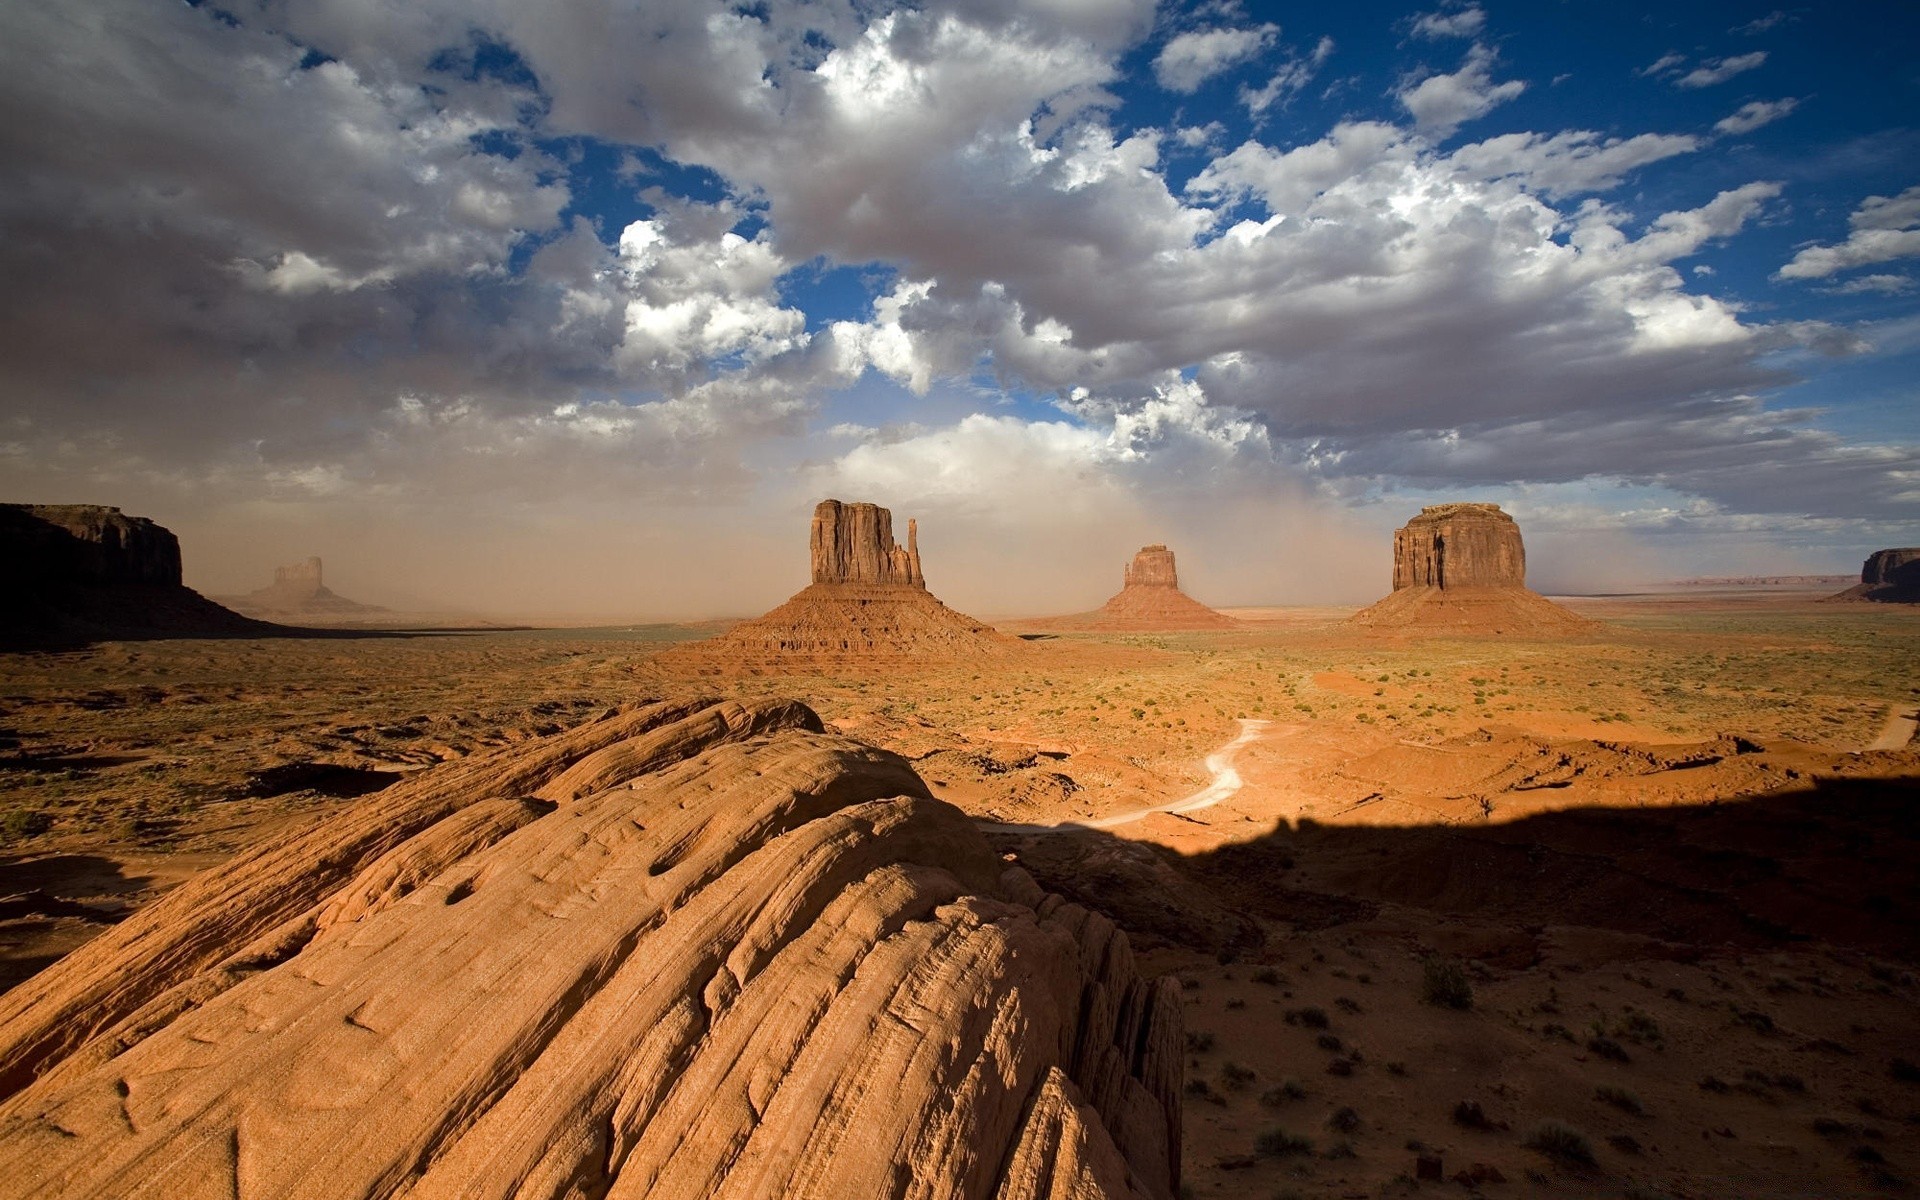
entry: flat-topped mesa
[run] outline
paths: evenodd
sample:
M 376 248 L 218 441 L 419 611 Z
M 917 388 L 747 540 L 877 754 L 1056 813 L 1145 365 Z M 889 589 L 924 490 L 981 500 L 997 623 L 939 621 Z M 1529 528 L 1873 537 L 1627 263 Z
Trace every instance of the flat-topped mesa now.
M 917 547 L 917 522 L 909 518 L 907 545 L 903 548 L 894 542 L 890 510 L 869 502 L 846 503 L 829 499 L 817 505 L 812 520 L 810 543 L 812 581 L 817 584 L 897 585 L 926 589 Z
M 1496 505 L 1483 503 L 1452 503 L 1422 508 L 1422 512 L 1394 534 L 1393 589 L 1422 586 L 1445 588 L 1470 587 L 1525 587 L 1525 555 L 1519 525 Z
M 324 587 L 323 581 L 322 560 L 316 555 L 295 564 L 275 568 L 275 587 L 291 590 L 297 589 L 316 593 Z
M 1878 550 L 1868 557 L 1863 564 L 1859 584 L 1831 598 L 1837 600 L 1863 600 L 1898 603 L 1920 603 L 1920 547 L 1903 547 Z
M 1501 635 L 1557 637 L 1598 632 L 1603 627 L 1546 599 L 1525 587 L 1525 553 L 1518 523 L 1495 504 L 1453 503 L 1427 507 L 1394 534 L 1393 592 L 1349 619 L 1356 625 L 1395 634 L 1480 636 Z
M 1140 549 L 1125 569 L 1123 587 L 1161 587 L 1178 589 L 1178 585 L 1174 554 L 1165 544 L 1152 544 Z
M 18 577 L 44 583 L 99 585 L 130 584 L 176 586 L 182 585 L 182 561 L 178 539 L 172 532 L 147 518 L 125 516 L 117 506 L 6 504 L 0 507 L 8 558 Z

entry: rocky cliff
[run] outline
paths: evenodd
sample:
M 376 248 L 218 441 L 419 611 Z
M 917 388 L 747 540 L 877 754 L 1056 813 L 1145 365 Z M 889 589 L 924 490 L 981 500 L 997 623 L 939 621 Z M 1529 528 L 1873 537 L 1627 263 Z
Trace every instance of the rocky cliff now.
M 768 700 L 652 702 L 540 740 L 428 770 L 190 881 L 0 999 L 0 1180 L 37 1197 L 713 1197 L 1166 1198 L 1178 1190 L 1182 1020 L 1179 988 L 1138 975 L 1126 937 L 1103 918 L 1043 892 L 896 756 L 828 733 L 802 704 Z
M 1525 555 L 1518 523 L 1495 504 L 1457 503 L 1427 507 L 1394 534 L 1393 587 L 1525 587 Z
M 1178 588 L 1174 553 L 1165 544 L 1155 544 L 1142 547 L 1124 569 L 1123 588 L 1140 587 L 1153 587 Z
M 718 673 L 903 666 L 919 662 L 950 662 L 979 656 L 996 657 L 1018 652 L 1022 643 L 942 604 L 926 588 L 917 541 L 917 522 L 908 521 L 908 545 L 894 543 L 890 510 L 877 505 L 826 500 L 816 507 L 809 534 L 812 584 L 763 616 L 738 624 L 722 636 L 666 651 L 655 661 L 669 668 Z
M 0 504 L 0 559 L 8 563 L 8 584 L 0 592 L 0 646 L 56 645 L 90 638 L 260 634 L 273 629 L 228 610 L 183 586 L 180 544 L 174 533 L 146 518 L 128 516 L 109 506 Z
M 917 521 L 908 519 L 908 544 L 902 548 L 893 541 L 891 511 L 873 503 L 827 500 L 818 504 L 812 519 L 810 545 L 812 579 L 815 584 L 899 585 L 925 589 L 917 545 Z
M 1380 631 L 1463 636 L 1501 635 L 1556 637 L 1598 632 L 1602 627 L 1525 588 L 1525 552 L 1518 523 L 1495 504 L 1454 503 L 1426 507 L 1393 535 L 1392 593 L 1350 618 L 1353 623 Z
M 1920 547 L 1887 548 L 1874 552 L 1863 564 L 1859 583 L 1832 599 L 1862 600 L 1898 603 L 1920 603 Z

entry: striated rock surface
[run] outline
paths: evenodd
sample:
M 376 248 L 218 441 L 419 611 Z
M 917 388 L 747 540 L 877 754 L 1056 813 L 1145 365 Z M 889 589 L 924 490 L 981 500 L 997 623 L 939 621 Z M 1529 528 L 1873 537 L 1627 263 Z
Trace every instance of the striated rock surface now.
M 1107 919 L 1045 892 L 1002 860 L 961 812 L 932 798 L 902 758 L 822 731 L 818 717 L 794 701 L 691 701 L 637 706 L 546 739 L 428 770 L 188 883 L 0 999 L 0 1180 L 41 1197 L 958 1197 L 1170 1197 L 1178 1187 L 1182 1020 L 1178 987 L 1138 976 L 1127 940 Z
M 667 666 L 712 673 L 878 667 L 1000 656 L 1018 652 L 1022 643 L 942 604 L 927 590 L 919 556 L 916 521 L 908 521 L 908 545 L 894 543 L 890 511 L 878 505 L 827 500 L 815 507 L 810 538 L 812 584 L 761 617 L 740 623 L 719 637 L 666 651 L 658 659 Z
M 1920 603 L 1920 546 L 1878 550 L 1863 563 L 1859 584 L 1831 598 L 1838 600 L 1858 600 L 1899 603 Z
M 272 631 L 273 627 L 245 618 L 182 586 L 181 550 L 175 534 L 147 518 L 131 517 L 110 506 L 0 504 L 0 560 L 7 563 L 9 583 L 0 592 L 0 645 L 32 645 L 90 638 L 224 634 L 241 636 Z
M 1525 555 L 1518 523 L 1495 504 L 1455 503 L 1427 507 L 1394 534 L 1393 589 L 1413 587 L 1525 587 Z
M 386 613 L 388 609 L 359 603 L 338 595 L 324 584 L 322 559 L 310 557 L 298 563 L 276 568 L 273 585 L 227 601 L 235 608 L 245 613 L 270 617 L 337 618 Z
M 1525 587 L 1525 552 L 1518 523 L 1495 504 L 1457 503 L 1427 507 L 1394 534 L 1392 594 L 1354 615 L 1349 621 L 1376 630 L 1453 635 L 1564 635 L 1598 631 L 1601 626 L 1550 601 Z
M 1141 548 L 1124 570 L 1123 589 L 1083 623 L 1086 628 L 1121 630 L 1158 631 L 1221 629 L 1237 627 L 1240 623 L 1192 599 L 1179 589 L 1174 553 L 1162 543 Z

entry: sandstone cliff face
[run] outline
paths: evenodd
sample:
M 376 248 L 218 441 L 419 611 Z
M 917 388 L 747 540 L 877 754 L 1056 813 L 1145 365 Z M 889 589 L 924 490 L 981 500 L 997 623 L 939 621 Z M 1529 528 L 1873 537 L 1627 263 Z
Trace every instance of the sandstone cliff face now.
M 1122 589 L 1089 618 L 1071 620 L 1073 624 L 1089 628 L 1120 631 L 1175 631 L 1236 628 L 1240 623 L 1194 600 L 1179 589 L 1174 554 L 1165 544 L 1153 544 L 1140 549 L 1124 569 Z
M 431 769 L 188 883 L 0 1000 L 0 1179 L 36 1197 L 788 1197 L 1169 1197 L 1178 1185 L 1182 1024 L 1179 989 L 1138 976 L 1126 938 L 1103 918 L 1042 892 L 894 755 L 828 734 L 804 705 L 764 701 L 651 703 L 539 741 Z
M 1859 584 L 1831 599 L 1855 599 L 1899 603 L 1920 603 L 1920 547 L 1887 548 L 1874 552 L 1863 564 Z
M 323 587 L 323 568 L 321 558 L 313 556 L 291 565 L 275 568 L 275 586 L 309 592 L 316 592 Z
M 237 636 L 271 633 L 276 628 L 241 616 L 182 586 L 181 546 L 173 533 L 148 519 L 127 516 L 109 506 L 0 504 L 0 560 L 8 565 L 8 585 L 0 589 L 0 645 L 28 647 L 58 645 L 100 638 L 221 634 Z
M 917 522 L 909 519 L 907 547 L 894 544 L 890 511 L 873 503 L 826 500 L 817 505 L 812 521 L 810 542 L 812 581 L 817 584 L 900 585 L 925 589 L 917 546 Z
M 670 667 L 714 673 L 909 666 L 917 662 L 947 662 L 979 656 L 998 657 L 1019 651 L 1022 643 L 942 604 L 926 588 L 917 542 L 917 522 L 908 521 L 908 545 L 894 544 L 890 511 L 875 504 L 827 500 L 818 505 L 812 519 L 810 541 L 812 584 L 761 617 L 740 623 L 721 636 L 663 652 L 656 661 Z
M 1523 587 L 1525 583 L 1525 555 L 1518 524 L 1495 504 L 1459 503 L 1427 507 L 1394 535 L 1393 587 Z
M 147 518 L 129 517 L 109 506 L 0 504 L 0 528 L 6 544 L 6 557 L 20 578 L 55 583 L 96 585 L 133 584 L 181 586 L 182 576 L 180 545 L 174 534 Z
M 1123 587 L 1155 587 L 1178 588 L 1174 554 L 1165 544 L 1153 544 L 1140 549 L 1126 567 L 1123 578 Z

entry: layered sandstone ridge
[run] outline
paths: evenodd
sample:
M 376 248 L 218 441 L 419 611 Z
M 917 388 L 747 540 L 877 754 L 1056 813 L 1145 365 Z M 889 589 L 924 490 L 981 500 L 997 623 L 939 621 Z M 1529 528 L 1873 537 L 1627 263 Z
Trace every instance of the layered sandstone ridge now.
M 664 652 L 659 661 L 685 669 L 715 672 L 885 667 L 1008 655 L 1018 651 L 1022 643 L 944 605 L 927 590 L 917 542 L 917 522 L 909 519 L 907 546 L 894 543 L 890 510 L 872 503 L 825 500 L 815 508 L 810 533 L 811 584 L 763 616 L 740 623 L 721 636 Z
M 126 516 L 116 506 L 0 504 L 0 560 L 8 565 L 8 584 L 0 592 L 0 644 L 96 637 L 260 633 L 273 629 L 228 610 L 182 585 L 182 554 L 176 535 L 148 518 Z
M 1861 600 L 1898 603 L 1920 603 L 1920 546 L 1877 550 L 1864 562 L 1858 584 L 1832 598 L 1842 600 Z
M 1375 630 L 1448 635 L 1567 635 L 1599 631 L 1600 626 L 1525 588 L 1525 551 L 1518 522 L 1492 503 L 1453 503 L 1426 507 L 1393 535 L 1392 593 L 1349 619 L 1354 623 Z
M 353 601 L 334 592 L 324 582 L 322 561 L 318 556 L 275 569 L 273 585 L 228 601 L 235 608 L 250 614 L 315 618 L 350 617 L 386 613 L 387 609 Z
M 0 1177 L 35 1197 L 333 1197 L 1169 1197 L 1178 1185 L 1182 1024 L 1178 988 L 1138 976 L 1126 938 L 1102 917 L 1043 893 L 893 754 L 825 733 L 813 712 L 793 701 L 689 701 L 635 707 L 532 743 L 430 769 L 188 883 L 0 999 Z
M 1236 628 L 1240 623 L 1192 599 L 1179 589 L 1174 553 L 1165 544 L 1152 544 L 1139 550 L 1123 571 L 1123 588 L 1081 624 L 1088 628 L 1122 631 L 1169 631 Z

